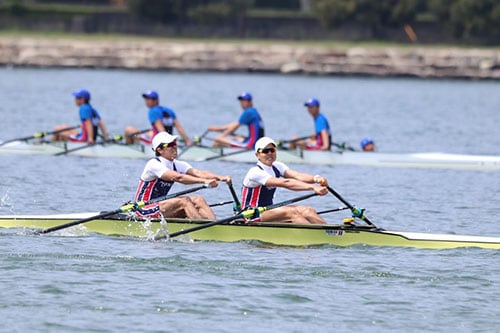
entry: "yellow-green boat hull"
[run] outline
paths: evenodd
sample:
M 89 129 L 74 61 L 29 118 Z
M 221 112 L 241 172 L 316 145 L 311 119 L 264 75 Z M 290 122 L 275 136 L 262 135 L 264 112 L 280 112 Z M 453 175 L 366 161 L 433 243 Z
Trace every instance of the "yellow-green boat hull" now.
M 193 240 L 204 241 L 236 242 L 241 241 L 258 241 L 275 245 L 292 246 L 304 246 L 331 245 L 343 247 L 358 245 L 425 248 L 430 249 L 444 249 L 466 247 L 475 247 L 491 249 L 500 249 L 500 237 L 490 237 L 389 231 L 365 226 L 338 224 L 318 225 L 302 225 L 283 223 L 263 223 L 245 224 L 236 223 L 213 226 L 189 233 L 179 237 L 188 237 Z M 192 228 L 212 221 L 202 220 L 169 219 L 166 225 L 156 221 L 131 221 L 119 219 L 98 219 L 56 232 L 58 234 L 67 232 L 96 233 L 105 235 L 135 237 L 154 239 L 158 235 L 162 235 Z M 24 215 L 0 216 L 0 228 L 20 228 L 32 230 L 37 230 L 49 228 L 92 216 L 100 213 L 85 213 L 81 214 L 49 215 Z

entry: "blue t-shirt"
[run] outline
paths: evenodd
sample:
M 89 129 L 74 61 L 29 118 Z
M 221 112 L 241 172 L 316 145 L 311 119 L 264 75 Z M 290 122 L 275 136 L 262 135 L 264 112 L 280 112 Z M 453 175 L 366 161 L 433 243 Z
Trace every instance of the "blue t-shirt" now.
M 321 135 L 321 131 L 325 130 L 326 129 L 330 135 L 330 129 L 329 124 L 326 118 L 323 114 L 319 113 L 317 116 L 314 120 L 315 130 L 316 135 L 319 136 Z
M 171 134 L 176 116 L 175 112 L 171 109 L 166 107 L 160 106 L 154 106 L 149 110 L 148 115 L 149 121 L 153 127 L 154 134 L 156 134 L 157 130 L 154 125 L 157 120 L 161 120 L 167 132 Z
M 75 142 L 87 142 L 89 138 L 89 134 L 85 125 L 85 120 L 90 120 L 94 128 L 93 139 L 95 140 L 97 137 L 98 125 L 101 118 L 97 110 L 94 109 L 90 104 L 86 103 L 79 106 L 79 114 L 81 122 L 82 132 L 76 135 L 70 136 L 69 140 Z
M 92 123 L 96 127 L 101 119 L 101 118 L 97 110 L 96 110 L 89 104 L 82 104 L 79 109 L 80 118 L 82 123 L 83 124 L 85 120 L 89 119 Z
M 249 144 L 249 147 L 253 147 L 255 143 L 260 137 L 264 136 L 264 127 L 263 122 L 258 111 L 254 108 L 248 108 L 243 111 L 238 121 L 240 124 L 248 126 L 249 132 L 245 142 Z

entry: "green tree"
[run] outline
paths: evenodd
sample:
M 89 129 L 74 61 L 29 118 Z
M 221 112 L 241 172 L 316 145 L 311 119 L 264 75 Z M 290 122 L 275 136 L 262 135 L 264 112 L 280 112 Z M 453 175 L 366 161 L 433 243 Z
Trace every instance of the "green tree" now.
M 312 4 L 312 10 L 314 14 L 320 22 L 324 27 L 334 27 L 339 26 L 347 21 L 352 20 L 356 9 L 356 5 L 355 1 L 345 0 L 315 0 Z
M 392 6 L 390 22 L 394 25 L 400 26 L 406 24 L 414 23 L 419 13 L 426 11 L 427 5 L 427 0 L 401 0 L 397 2 Z
M 182 0 L 128 0 L 126 2 L 130 12 L 136 16 L 162 22 L 168 22 L 173 20 L 177 20 L 184 15 L 182 12 L 184 8 Z
M 498 6 L 497 0 L 456 0 L 450 7 L 449 22 L 456 37 L 461 37 L 466 38 L 476 36 L 488 36 L 496 29 L 495 24 L 496 19 L 494 15 L 499 15 L 496 14 Z

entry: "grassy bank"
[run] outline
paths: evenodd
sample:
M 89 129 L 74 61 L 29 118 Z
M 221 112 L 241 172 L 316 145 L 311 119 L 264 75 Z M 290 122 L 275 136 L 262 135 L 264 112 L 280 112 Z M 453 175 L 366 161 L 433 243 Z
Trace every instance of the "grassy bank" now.
M 331 49 L 342 49 L 358 47 L 367 48 L 412 48 L 447 49 L 452 48 L 467 49 L 500 50 L 500 46 L 493 47 L 479 46 L 473 46 L 457 44 L 435 44 L 431 45 L 421 44 L 398 43 L 383 41 L 361 41 L 357 42 L 349 41 L 327 40 L 299 40 L 295 41 L 285 40 L 261 39 L 233 39 L 211 38 L 183 38 L 153 37 L 133 35 L 113 34 L 85 34 L 54 32 L 42 32 L 11 30 L 0 30 L 0 38 L 12 38 L 51 39 L 57 40 L 60 39 L 86 41 L 90 42 L 95 41 L 124 41 L 135 42 L 182 43 L 220 44 L 239 45 L 246 45 L 250 44 L 266 46 L 279 45 L 299 47 L 309 47 Z

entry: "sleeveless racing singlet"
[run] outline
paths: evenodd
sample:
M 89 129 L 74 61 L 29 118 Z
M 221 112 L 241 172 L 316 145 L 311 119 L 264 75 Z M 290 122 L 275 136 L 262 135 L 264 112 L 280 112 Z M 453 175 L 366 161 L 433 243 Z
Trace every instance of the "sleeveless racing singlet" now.
M 173 181 L 166 181 L 160 178 L 156 178 L 155 180 L 150 181 L 146 181 L 140 180 L 135 196 L 135 201 L 142 201 L 146 202 L 163 196 L 167 195 L 170 189 L 174 183 Z M 160 210 L 159 203 L 153 203 L 136 211 L 137 215 L 145 217 L 160 217 Z M 173 165 L 173 170 L 176 171 L 175 162 Z M 160 161 L 157 157 L 156 159 Z
M 270 188 L 263 185 L 256 187 L 250 188 L 252 187 L 243 186 L 242 195 L 242 207 L 246 208 L 255 207 L 264 207 L 272 204 L 274 195 L 276 188 Z M 281 177 L 279 170 L 273 165 L 272 167 L 276 177 Z M 263 168 L 259 165 L 256 166 L 263 170 Z

